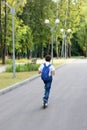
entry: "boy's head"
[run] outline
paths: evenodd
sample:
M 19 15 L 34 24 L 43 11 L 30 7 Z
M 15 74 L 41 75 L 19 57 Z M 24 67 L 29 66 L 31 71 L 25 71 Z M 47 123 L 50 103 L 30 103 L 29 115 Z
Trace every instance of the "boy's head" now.
M 46 61 L 50 62 L 51 60 L 51 56 L 50 55 L 46 55 L 45 58 Z

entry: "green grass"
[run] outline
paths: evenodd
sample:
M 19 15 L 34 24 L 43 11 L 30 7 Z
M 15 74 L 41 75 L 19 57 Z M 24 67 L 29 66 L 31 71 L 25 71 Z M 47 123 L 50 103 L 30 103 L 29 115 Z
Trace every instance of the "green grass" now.
M 16 72 L 16 78 L 13 78 L 13 73 L 9 72 L 11 73 L 7 72 L 0 73 L 0 90 L 12 85 L 18 82 L 20 82 L 26 79 L 38 74 L 38 72 L 36 71 L 32 71 L 28 72 Z M 64 64 L 62 62 L 60 63 L 55 63 L 55 67 L 56 67 L 61 64 Z
M 81 59 L 86 58 L 83 56 L 73 56 L 70 58 Z
M 16 72 L 26 72 L 33 71 L 37 71 L 39 66 L 41 65 L 39 64 L 35 64 L 27 63 L 25 64 L 20 64 L 16 65 Z M 13 65 L 9 66 L 6 68 L 6 72 L 13 72 L 13 67 L 11 66 Z
M 0 73 L 0 90 L 7 87 L 16 83 L 24 80 L 33 76 L 37 74 L 37 71 L 32 71 L 34 72 L 22 72 L 16 73 L 16 78 L 13 78 L 13 73 L 5 73 L 7 72 Z
M 0 73 L 0 90 L 7 87 L 12 85 L 18 82 L 20 82 L 35 75 L 39 72 L 35 71 L 30 71 L 28 72 L 16 72 L 16 78 L 13 78 L 13 72 L 6 72 Z M 69 61 L 71 59 L 55 59 L 54 57 L 54 66 L 56 67 Z M 16 59 L 16 63 L 19 63 L 17 62 L 22 63 L 27 63 L 28 61 L 29 60 L 21 59 L 23 60 L 19 60 L 17 61 Z M 40 63 L 40 58 L 39 61 Z M 42 59 L 41 62 L 42 64 Z

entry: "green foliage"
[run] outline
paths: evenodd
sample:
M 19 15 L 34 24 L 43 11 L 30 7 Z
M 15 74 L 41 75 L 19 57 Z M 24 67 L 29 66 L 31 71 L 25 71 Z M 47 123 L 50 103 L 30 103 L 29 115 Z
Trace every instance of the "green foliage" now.
M 11 66 L 12 67 L 7 67 L 6 70 L 6 72 L 13 72 L 13 67 Z
M 77 38 L 79 39 L 77 39 L 79 44 L 83 51 L 84 55 L 86 55 L 87 53 L 87 22 L 85 22 L 85 23 L 81 25 L 80 29 L 77 33 Z
M 29 27 L 26 25 L 24 25 L 22 20 L 20 21 L 17 20 L 18 26 L 17 24 L 16 33 L 16 52 L 18 53 L 22 52 L 23 53 L 27 53 L 27 50 L 33 50 L 33 39 L 32 32 L 30 28 L 31 27 Z
M 22 0 L 7 0 L 7 3 L 12 6 L 10 7 L 15 7 L 16 11 L 15 16 L 15 50 L 16 56 L 21 53 L 21 54 L 25 54 L 28 55 L 29 51 L 34 50 L 32 51 L 35 57 L 39 56 L 39 57 L 43 58 L 44 55 L 48 53 L 52 54 L 51 53 L 51 48 L 50 50 L 51 44 L 51 36 L 50 27 L 47 27 L 44 22 L 46 18 L 50 20 L 50 26 L 55 26 L 55 19 L 58 18 L 60 19 L 60 22 L 57 27 L 55 31 L 54 29 L 54 39 L 57 39 L 55 38 L 56 36 L 58 41 L 54 44 L 57 44 L 57 46 L 54 46 L 54 55 L 56 51 L 56 47 L 59 46 L 57 52 L 58 50 L 60 54 L 61 52 L 61 48 L 62 34 L 60 33 L 60 29 L 63 28 L 66 30 L 70 27 L 72 31 L 69 36 L 68 34 L 67 41 L 68 41 L 74 38 L 74 35 L 72 34 L 76 34 L 77 38 L 77 43 L 81 48 L 84 52 L 84 49 L 86 52 L 87 48 L 86 37 L 85 33 L 83 33 L 80 31 L 84 29 L 83 28 L 85 28 L 85 24 L 84 24 L 87 19 L 87 15 L 86 11 L 87 7 L 86 8 L 87 2 L 86 0 L 79 0 L 74 4 L 73 5 L 72 0 L 62 0 L 60 1 L 58 0 L 58 6 L 57 8 L 57 3 L 51 0 Z M 12 55 L 12 16 L 10 12 L 10 10 L 7 6 L 6 11 L 7 12 L 6 19 L 6 44 L 5 42 L 5 33 L 4 29 L 3 29 L 2 30 L 2 47 L 0 46 L 1 49 L 4 45 L 5 43 L 6 45 L 8 54 Z M 5 22 L 5 16 L 4 7 L 6 6 L 2 6 L 2 24 L 2 28 L 3 28 L 4 28 Z M 78 48 L 73 48 L 74 52 L 76 53 L 77 49 Z M 74 47 L 78 47 L 76 46 L 71 46 Z M 74 44 L 73 41 L 72 44 Z M 85 38 L 85 42 L 84 40 Z
M 23 15 L 22 13 L 22 18 L 25 24 L 29 26 L 30 26 L 31 30 L 32 30 L 33 38 L 34 48 L 35 46 L 34 50 L 36 54 L 39 49 L 38 49 L 40 46 L 40 55 L 42 55 L 42 49 L 45 45 L 46 46 L 48 38 L 50 34 L 48 32 L 50 31 L 47 31 L 47 26 L 46 28 L 45 22 L 44 24 L 46 18 L 50 18 L 51 22 L 54 16 L 53 9 L 52 11 L 53 7 L 53 2 L 51 0 L 47 0 L 41 1 L 43 0 L 37 0 L 29 1 L 27 0 L 27 2 L 24 8 Z
M 12 64 L 12 60 L 10 59 L 6 59 L 6 64 Z
M 16 72 L 22 72 L 33 71 L 37 71 L 39 66 L 39 64 L 32 64 L 34 63 L 30 64 L 32 63 L 26 63 L 28 64 L 20 65 L 20 64 L 16 66 Z M 6 72 L 12 72 L 13 71 L 13 67 L 11 66 L 12 67 L 7 67 Z
M 71 50 L 72 56 L 82 56 L 83 54 L 82 48 L 81 47 L 78 42 L 75 41 L 75 38 L 74 41 L 72 45 L 71 46 Z
M 19 52 L 26 53 L 27 55 L 27 50 L 33 50 L 33 40 L 32 31 L 29 26 L 25 25 L 24 24 L 21 18 L 19 18 L 19 14 L 21 14 L 23 10 L 23 8 L 26 2 L 26 0 L 18 0 L 14 1 L 12 0 L 8 0 L 7 2 L 9 6 L 10 4 L 11 8 L 15 7 L 16 13 L 15 11 L 14 20 L 14 34 L 15 38 L 14 36 L 15 42 L 15 50 L 16 54 L 21 53 Z M 11 55 L 12 51 L 12 39 L 13 41 L 12 36 L 12 13 L 11 15 L 9 7 L 6 7 L 6 11 L 8 15 L 6 15 L 6 32 L 3 31 L 5 30 L 3 29 L 2 38 L 3 45 L 4 45 L 5 39 L 5 32 L 6 33 L 6 44 L 5 42 L 7 49 L 8 47 L 8 54 L 10 53 Z M 4 21 L 5 17 L 4 19 L 5 16 L 4 9 L 5 6 L 3 4 L 2 9 L 2 13 L 3 11 L 2 18 L 2 28 L 5 28 L 4 27 L 4 23 L 5 25 Z

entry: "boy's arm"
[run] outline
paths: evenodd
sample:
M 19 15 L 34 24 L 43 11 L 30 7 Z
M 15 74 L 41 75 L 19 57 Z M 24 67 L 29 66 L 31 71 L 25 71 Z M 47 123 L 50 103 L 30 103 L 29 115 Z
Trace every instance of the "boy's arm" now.
M 42 63 L 38 69 L 38 74 L 41 74 L 43 68 L 43 64 Z
M 38 74 L 42 73 L 40 72 L 42 71 L 38 70 Z
M 55 70 L 53 70 L 52 73 L 52 75 L 55 75 Z
M 55 68 L 52 64 L 52 70 L 51 71 L 52 75 L 55 75 Z

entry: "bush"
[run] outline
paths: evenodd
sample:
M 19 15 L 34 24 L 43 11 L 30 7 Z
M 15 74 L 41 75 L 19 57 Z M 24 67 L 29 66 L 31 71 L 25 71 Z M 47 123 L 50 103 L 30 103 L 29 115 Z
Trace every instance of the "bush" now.
M 16 72 L 21 72 L 20 69 L 21 71 L 21 66 L 19 65 L 17 65 L 16 68 Z
M 12 64 L 12 60 L 10 59 L 6 59 L 6 64 Z
M 12 72 L 13 71 L 13 67 L 11 66 L 6 68 L 6 72 Z
M 26 63 L 28 64 L 20 65 L 20 64 L 16 66 L 16 72 L 22 72 L 33 71 L 37 71 L 40 64 L 36 64 Z M 7 67 L 6 71 L 8 72 L 12 72 L 13 71 L 13 67 L 11 66 L 9 67 Z

